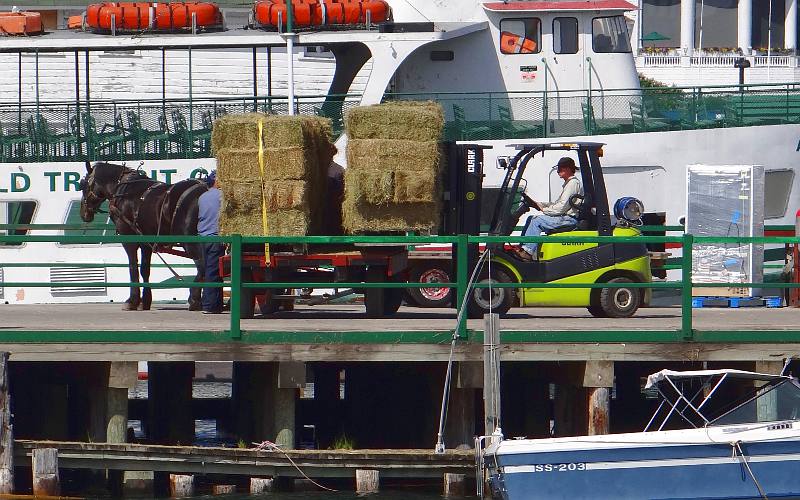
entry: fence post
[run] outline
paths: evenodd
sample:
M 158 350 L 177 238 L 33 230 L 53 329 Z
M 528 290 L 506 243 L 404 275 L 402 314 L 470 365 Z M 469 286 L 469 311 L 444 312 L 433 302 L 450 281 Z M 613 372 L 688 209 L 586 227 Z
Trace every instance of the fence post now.
M 467 292 L 467 288 L 469 277 L 468 262 L 469 264 L 468 253 L 468 236 L 460 233 L 457 237 L 456 249 L 457 255 L 456 273 L 457 283 L 457 310 L 460 311 L 462 307 L 466 307 L 465 303 Z M 466 321 L 462 321 L 458 327 L 459 329 L 457 333 L 460 338 L 466 338 Z
M 693 338 L 692 319 L 692 256 L 693 234 L 684 234 L 682 245 L 682 290 L 682 333 L 684 340 L 690 340 Z
M 234 233 L 231 237 L 231 257 L 230 261 L 231 269 L 231 282 L 230 287 L 231 291 L 230 308 L 231 323 L 230 328 L 230 334 L 232 339 L 241 339 L 241 327 L 240 323 L 241 315 L 241 310 L 240 306 L 242 289 L 241 282 L 242 252 L 242 236 Z

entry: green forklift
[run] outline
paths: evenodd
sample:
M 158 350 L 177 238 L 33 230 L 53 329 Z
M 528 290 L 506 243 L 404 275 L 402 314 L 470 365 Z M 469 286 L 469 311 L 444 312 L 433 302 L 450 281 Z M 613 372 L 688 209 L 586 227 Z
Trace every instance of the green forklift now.
M 638 308 L 649 304 L 651 295 L 650 288 L 627 287 L 626 284 L 648 282 L 652 280 L 648 250 L 644 243 L 545 242 L 539 244 L 537 260 L 529 261 L 519 258 L 508 244 L 496 243 L 486 245 L 492 264 L 484 263 L 475 283 L 610 283 L 618 286 L 605 288 L 475 288 L 470 290 L 467 305 L 469 318 L 479 318 L 490 312 L 504 314 L 512 307 L 585 307 L 595 317 L 625 318 L 634 315 Z M 577 224 L 553 229 L 547 234 L 569 239 L 590 236 L 612 236 L 635 237 L 642 234 L 638 228 L 644 208 L 640 201 L 630 197 L 622 198 L 615 203 L 613 219 L 610 209 L 600 160 L 603 143 L 577 142 L 571 143 L 522 144 L 515 146 L 516 154 L 510 158 L 498 160 L 498 166 L 505 170 L 504 180 L 496 196 L 488 232 L 490 236 L 510 236 L 524 215 L 537 204 L 525 193 L 525 172 L 540 152 L 543 178 L 553 164 L 552 157 L 544 161 L 545 152 L 552 151 L 566 152 L 575 158 L 584 193 L 568 200 L 578 211 Z M 456 210 L 451 202 L 450 230 L 454 233 L 480 234 L 474 221 L 481 218 L 475 212 L 481 204 L 482 182 L 483 146 L 458 144 L 449 154 L 468 158 L 460 162 L 468 171 L 450 177 L 451 199 L 460 205 Z M 469 260 L 473 266 L 478 262 L 479 250 L 475 244 L 470 250 Z

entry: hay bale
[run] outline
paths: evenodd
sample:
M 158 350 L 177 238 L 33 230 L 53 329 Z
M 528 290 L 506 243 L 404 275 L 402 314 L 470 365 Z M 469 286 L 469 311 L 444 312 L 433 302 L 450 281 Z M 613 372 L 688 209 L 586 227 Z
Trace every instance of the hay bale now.
M 223 234 L 263 235 L 261 186 L 263 178 L 266 208 L 269 235 L 298 236 L 318 233 L 322 227 L 322 221 L 326 208 L 327 172 L 336 150 L 332 142 L 332 128 L 329 119 L 310 116 L 281 116 L 256 114 L 226 116 L 216 121 L 212 135 L 212 146 L 218 159 L 218 177 L 223 190 L 223 209 L 220 216 L 220 229 Z M 258 122 L 263 121 L 263 151 L 264 169 L 263 176 L 259 163 Z
M 221 151 L 228 148 L 235 149 L 257 149 L 258 139 L 258 122 L 270 116 L 262 113 L 248 113 L 246 114 L 228 114 L 216 119 L 213 123 L 211 139 L 212 151 L 215 156 L 218 156 Z
M 347 146 L 347 152 L 348 169 L 394 170 L 399 169 L 416 172 L 429 171 L 439 172 L 442 166 L 442 150 L 440 144 L 436 142 L 425 142 L 405 140 L 381 139 L 349 139 Z
M 411 203 L 430 203 L 435 202 L 441 199 L 441 186 L 438 176 L 433 172 L 418 172 L 396 171 L 394 174 L 394 186 L 393 199 L 394 203 L 402 204 Z
M 393 139 L 419 141 L 432 141 L 437 142 L 441 139 L 444 125 L 444 113 L 440 104 L 430 101 L 395 101 L 383 104 L 351 108 L 345 115 L 345 125 L 348 139 Z
M 439 215 L 441 208 L 439 202 L 425 203 L 392 204 L 380 206 L 356 203 L 346 198 L 343 204 L 343 224 L 346 234 L 363 234 L 414 231 L 425 233 L 434 233 L 438 231 L 439 225 Z
M 298 209 L 307 211 L 309 204 L 307 183 L 303 181 L 291 180 L 283 181 L 269 181 L 265 184 L 264 195 L 268 214 L 277 210 L 286 209 Z
M 258 160 L 258 149 L 246 149 L 226 148 L 216 153 L 217 163 L 217 175 L 221 184 L 246 181 L 259 182 L 261 178 L 260 168 Z
M 350 169 L 346 169 L 344 179 L 345 197 L 356 203 L 364 204 L 381 205 L 392 203 L 394 199 L 395 188 L 394 183 L 394 178 L 395 172 L 374 170 L 364 171 L 357 171 Z

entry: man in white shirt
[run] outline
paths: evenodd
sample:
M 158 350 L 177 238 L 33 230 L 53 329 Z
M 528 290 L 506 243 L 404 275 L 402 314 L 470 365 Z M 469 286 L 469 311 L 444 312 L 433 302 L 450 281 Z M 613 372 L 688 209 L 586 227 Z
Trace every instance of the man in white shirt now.
M 557 174 L 564 182 L 561 193 L 555 202 L 536 202 L 534 207 L 543 213 L 532 219 L 523 236 L 539 236 L 544 231 L 567 225 L 577 225 L 578 209 L 570 204 L 570 200 L 575 194 L 583 196 L 583 189 L 581 183 L 575 175 L 577 168 L 573 159 L 568 157 L 562 157 L 557 164 Z M 534 260 L 537 256 L 538 247 L 539 243 L 526 243 L 512 250 L 518 258 L 527 261 Z

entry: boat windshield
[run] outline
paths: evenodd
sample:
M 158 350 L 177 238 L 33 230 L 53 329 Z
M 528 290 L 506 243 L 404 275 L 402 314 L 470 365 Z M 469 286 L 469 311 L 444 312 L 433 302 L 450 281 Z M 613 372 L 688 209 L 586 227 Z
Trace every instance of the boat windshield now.
M 783 420 L 792 420 L 800 418 L 800 386 L 796 380 L 787 380 L 774 384 L 768 384 L 758 389 L 753 397 L 711 421 L 709 425 L 725 425 L 745 423 L 778 421 Z

